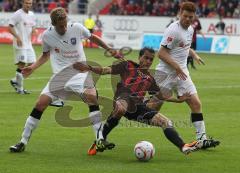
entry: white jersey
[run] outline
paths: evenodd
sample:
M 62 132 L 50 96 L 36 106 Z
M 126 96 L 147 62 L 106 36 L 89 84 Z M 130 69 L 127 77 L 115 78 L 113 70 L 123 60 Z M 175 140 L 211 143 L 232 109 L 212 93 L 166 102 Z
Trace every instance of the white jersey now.
M 54 74 L 58 73 L 60 71 L 64 68 L 78 61 L 86 61 L 86 59 L 85 54 L 83 50 L 82 39 L 88 39 L 91 35 L 88 29 L 87 29 L 82 25 L 79 23 L 68 23 L 66 32 L 64 35 L 60 35 L 56 32 L 54 27 L 53 26 L 49 27 L 46 31 L 44 31 L 42 39 L 43 43 L 43 52 L 49 52 L 50 50 L 50 57 L 52 69 Z
M 181 26 L 179 21 L 175 21 L 177 22 L 174 22 L 165 30 L 163 38 L 160 46 L 163 46 L 170 50 L 170 55 L 173 60 L 178 63 L 183 70 L 187 69 L 187 57 L 188 57 L 193 35 L 194 30 L 193 30 L 192 26 L 189 26 L 189 28 L 185 29 Z M 157 65 L 156 70 L 163 71 L 169 73 L 173 73 L 176 71 L 166 63 L 161 60 L 160 59 L 160 63 Z
M 13 46 L 16 48 L 27 49 L 31 49 L 32 47 L 31 38 L 32 34 L 32 30 L 33 28 L 36 24 L 36 19 L 34 13 L 31 11 L 30 10 L 27 14 L 23 9 L 18 9 L 13 15 L 9 22 L 10 25 L 13 25 L 17 35 L 19 36 L 23 44 L 22 47 L 19 47 L 18 48 L 15 37 L 13 40 Z

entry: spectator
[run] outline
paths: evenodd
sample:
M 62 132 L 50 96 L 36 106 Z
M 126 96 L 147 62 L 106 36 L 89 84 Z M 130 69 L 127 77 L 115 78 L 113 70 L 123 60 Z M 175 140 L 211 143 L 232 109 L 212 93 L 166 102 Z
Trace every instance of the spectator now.
M 88 0 L 79 0 L 78 6 L 79 10 L 79 13 L 82 14 L 86 14 L 87 10 L 87 8 Z
M 237 9 L 236 7 L 233 14 L 233 18 L 240 18 L 240 2 L 237 7 Z
M 84 21 L 84 26 L 89 30 L 91 34 L 94 32 L 95 22 L 92 18 L 92 14 L 91 13 L 87 16 L 89 17 Z M 89 47 L 93 47 L 92 42 L 91 41 L 87 43 L 88 48 Z
M 101 20 L 99 18 L 99 14 L 96 15 L 95 26 L 95 30 L 98 31 L 102 31 L 103 26 Z
M 145 7 L 145 11 L 144 9 L 145 13 L 145 15 L 150 16 L 152 14 L 153 6 L 150 0 L 147 0 Z
M 113 2 L 113 3 L 110 8 L 109 11 L 110 15 L 118 15 L 120 10 L 120 8 L 117 2 Z
M 68 13 L 71 14 L 77 14 L 78 12 L 78 0 L 71 0 L 68 5 Z
M 58 7 L 59 6 L 59 2 L 58 4 L 57 0 L 52 0 L 48 5 L 48 12 L 50 13 L 52 10 L 53 9 Z
M 214 26 L 217 28 L 217 34 L 224 35 L 225 26 L 225 22 L 224 24 L 223 20 L 221 15 L 219 18 L 220 21 Z

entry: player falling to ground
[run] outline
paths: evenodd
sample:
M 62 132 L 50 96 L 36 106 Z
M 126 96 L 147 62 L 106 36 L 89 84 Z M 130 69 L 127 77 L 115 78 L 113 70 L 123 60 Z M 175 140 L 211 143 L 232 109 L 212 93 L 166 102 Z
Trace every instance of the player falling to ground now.
M 158 53 L 158 57 L 160 58 L 160 62 L 156 68 L 155 79 L 157 83 L 161 90 L 168 91 L 171 95 L 176 89 L 176 94 L 181 98 L 184 93 L 190 93 L 191 95 L 190 99 L 186 100 L 186 102 L 191 110 L 191 120 L 193 124 L 196 129 L 196 136 L 197 140 L 203 140 L 203 148 L 215 147 L 220 144 L 220 142 L 212 139 L 207 139 L 204 120 L 203 119 L 202 106 L 195 86 L 191 79 L 187 66 L 187 58 L 189 54 L 199 63 L 203 62 L 201 58 L 190 48 L 194 31 L 191 25 L 195 15 L 196 8 L 194 3 L 190 2 L 185 2 L 181 4 L 179 20 L 173 23 L 166 29 L 162 40 L 160 49 Z M 158 111 L 163 103 L 159 101 L 159 105 L 154 107 Z
M 32 34 L 35 32 L 34 26 L 36 25 L 36 20 L 35 16 L 31 10 L 30 12 L 30 10 L 32 6 L 32 0 L 23 0 L 23 4 L 22 8 L 16 11 L 11 18 L 9 22 L 9 31 L 13 36 L 13 45 L 15 57 L 15 64 L 17 65 L 16 76 L 16 77 L 10 80 L 10 83 L 17 93 L 22 94 L 29 94 L 29 92 L 28 91 L 24 89 L 23 82 L 24 84 L 24 78 L 21 72 L 24 67 L 30 65 L 36 61 L 36 56 L 34 50 L 32 46 L 31 39 Z
M 103 136 L 105 140 L 112 129 L 117 126 L 122 116 L 126 117 L 128 119 L 155 126 L 158 126 L 162 128 L 164 133 L 168 140 L 178 147 L 183 153 L 187 154 L 200 148 L 201 146 L 201 141 L 189 144 L 185 144 L 174 128 L 172 122 L 166 117 L 160 113 L 147 107 L 143 100 L 147 92 L 155 97 L 162 99 L 166 98 L 162 94 L 154 79 L 149 72 L 149 69 L 154 59 L 155 53 L 153 49 L 147 48 L 142 48 L 139 53 L 139 64 L 132 61 L 123 61 L 115 65 L 107 67 L 98 67 L 94 66 L 86 65 L 82 63 L 78 62 L 73 65 L 75 69 L 82 71 L 91 71 L 97 74 L 103 75 L 108 74 L 116 75 L 120 75 L 121 81 L 117 85 L 117 89 L 114 96 L 114 101 L 113 105 L 114 109 L 104 125 L 103 130 Z M 182 102 L 189 97 L 185 94 L 185 98 L 177 99 L 172 97 L 167 99 L 168 101 L 177 102 Z M 89 148 L 89 154 L 92 155 L 96 154 L 95 143 Z M 108 149 L 107 147 L 101 149 Z
M 63 8 L 55 8 L 50 15 L 51 21 L 53 26 L 49 27 L 44 33 L 42 39 L 43 43 L 43 52 L 39 59 L 35 63 L 28 67 L 25 67 L 22 71 L 23 75 L 26 77 L 33 73 L 33 72 L 50 59 L 54 76 L 56 76 L 60 71 L 66 67 L 70 66 L 74 63 L 80 61 L 86 61 L 86 59 L 82 44 L 82 39 L 89 39 L 98 45 L 106 49 L 110 49 L 99 37 L 93 34 L 90 34 L 89 30 L 79 23 L 73 23 L 67 22 L 67 14 Z M 89 107 L 89 116 L 92 121 L 93 128 L 96 133 L 97 140 L 103 139 L 101 132 L 102 123 L 101 122 L 101 114 L 97 100 L 96 90 L 92 81 L 88 82 L 88 86 L 84 85 L 87 78 L 88 73 L 78 73 L 69 80 L 64 87 L 67 91 L 72 91 L 80 96 Z M 22 152 L 27 144 L 33 131 L 37 126 L 44 111 L 48 106 L 52 102 L 59 98 L 51 93 L 49 86 L 49 82 L 42 91 L 39 97 L 35 106 L 26 121 L 25 125 L 20 142 L 15 145 L 10 147 L 10 151 L 15 152 Z M 110 50 L 112 54 L 116 54 L 116 51 Z

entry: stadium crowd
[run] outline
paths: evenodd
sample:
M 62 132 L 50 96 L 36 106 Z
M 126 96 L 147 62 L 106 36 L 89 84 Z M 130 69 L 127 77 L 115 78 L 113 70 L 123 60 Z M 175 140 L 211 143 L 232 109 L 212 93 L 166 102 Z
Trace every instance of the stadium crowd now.
M 109 14 L 114 15 L 142 15 L 147 16 L 145 15 L 152 16 L 175 16 L 177 15 L 179 4 L 184 1 L 182 0 L 122 0 L 121 3 L 117 2 L 118 1 L 113 2 L 110 8 L 109 13 Z M 197 15 L 200 17 L 215 17 L 219 15 L 223 17 L 234 18 L 239 18 L 240 16 L 240 1 L 238 0 L 193 0 L 191 1 L 197 4 Z
M 155 16 L 176 16 L 179 7 L 179 3 L 185 0 L 113 0 L 111 4 L 108 7 L 107 13 L 104 12 L 100 14 L 121 15 L 132 15 Z M 197 4 L 197 15 L 200 17 L 214 17 L 221 16 L 225 18 L 240 18 L 240 0 L 190 0 Z M 82 14 L 87 13 L 87 6 L 88 0 L 33 0 L 33 11 L 36 13 L 46 13 L 50 12 L 53 8 L 58 7 L 62 7 L 66 9 L 71 13 L 72 9 L 71 6 L 76 7 L 75 12 Z M 8 12 L 15 11 L 21 7 L 21 1 L 17 0 L 0 0 L 1 9 L 0 10 Z
M 36 13 L 48 13 L 53 9 L 57 7 L 64 7 L 68 12 L 70 8 L 73 8 L 70 6 L 76 6 L 77 8 L 77 12 L 75 13 L 85 14 L 87 10 L 87 8 L 88 0 L 33 0 L 33 11 Z M 0 0 L 0 11 L 11 12 L 15 11 L 20 8 L 21 8 L 21 2 L 23 1 L 15 0 Z

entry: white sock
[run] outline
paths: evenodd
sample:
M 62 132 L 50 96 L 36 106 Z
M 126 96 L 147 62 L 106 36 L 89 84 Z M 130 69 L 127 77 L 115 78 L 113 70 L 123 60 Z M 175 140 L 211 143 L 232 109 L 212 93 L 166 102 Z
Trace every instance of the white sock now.
M 32 132 L 37 126 L 39 122 L 39 119 L 37 119 L 31 116 L 29 116 L 26 121 L 25 126 L 23 131 L 22 136 L 21 142 L 25 144 L 25 146 L 28 142 L 30 138 Z
M 91 122 L 93 125 L 93 129 L 95 133 L 96 137 L 96 139 L 103 139 L 102 131 L 103 129 L 103 125 L 101 121 L 102 113 L 99 111 L 93 111 L 95 112 L 91 112 L 89 113 L 89 117 L 91 121 Z
M 16 72 L 16 81 L 18 85 L 17 86 L 18 90 L 22 91 L 23 89 L 23 81 L 24 79 L 22 73 L 18 72 Z
M 193 124 L 196 129 L 196 137 L 198 141 L 200 139 L 203 140 L 207 139 L 205 127 L 205 125 L 204 121 L 196 121 L 194 122 L 193 123 Z

